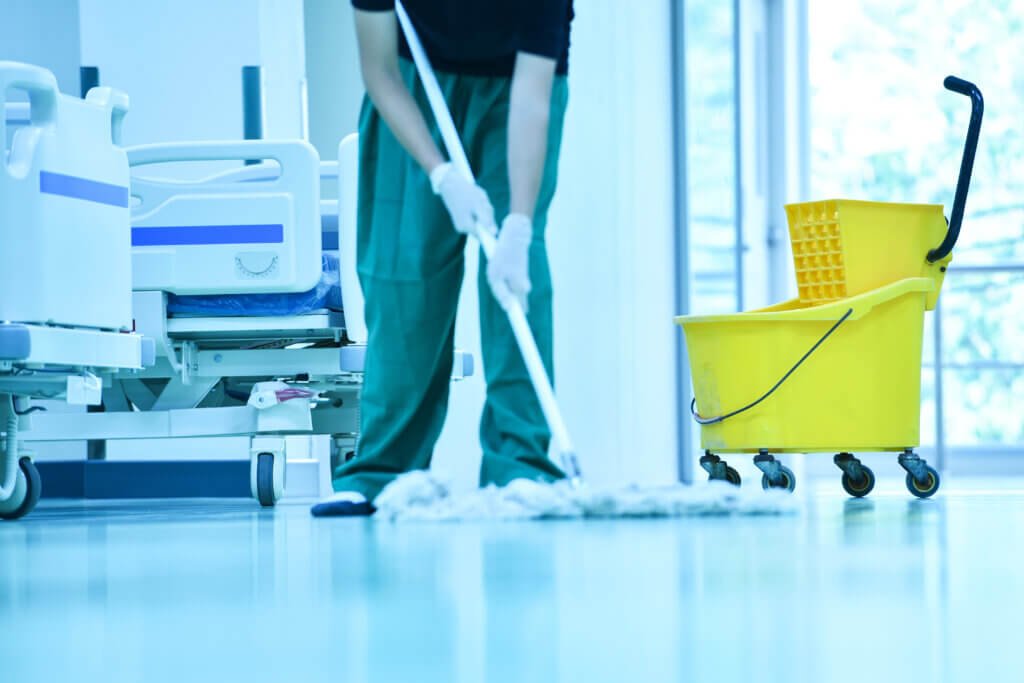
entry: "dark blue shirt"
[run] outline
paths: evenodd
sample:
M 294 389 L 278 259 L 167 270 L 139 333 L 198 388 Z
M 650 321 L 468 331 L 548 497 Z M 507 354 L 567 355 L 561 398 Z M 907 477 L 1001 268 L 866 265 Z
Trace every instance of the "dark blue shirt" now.
M 557 60 L 556 73 L 567 74 L 570 26 L 573 15 L 573 0 L 402 0 L 435 70 L 482 76 L 512 76 L 516 53 L 524 52 Z M 371 11 L 394 10 L 394 0 L 351 0 L 356 9 Z M 412 58 L 403 35 L 400 39 L 399 52 L 403 57 Z

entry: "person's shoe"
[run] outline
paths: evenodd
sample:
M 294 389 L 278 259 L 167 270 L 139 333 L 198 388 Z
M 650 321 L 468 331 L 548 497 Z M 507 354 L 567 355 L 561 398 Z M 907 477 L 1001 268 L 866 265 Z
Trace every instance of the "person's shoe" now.
M 316 517 L 338 516 L 342 517 L 369 516 L 375 512 L 375 508 L 363 494 L 353 491 L 340 491 L 314 505 L 311 509 L 311 514 Z

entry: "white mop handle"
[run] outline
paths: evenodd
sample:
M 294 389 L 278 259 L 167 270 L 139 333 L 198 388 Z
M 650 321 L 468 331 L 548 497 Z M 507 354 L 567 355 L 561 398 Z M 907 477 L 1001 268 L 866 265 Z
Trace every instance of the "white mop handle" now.
M 579 475 L 572 443 L 525 314 L 518 301 L 513 300 L 506 311 L 512 329 L 547 422 L 564 461 L 568 476 L 575 477 Z M 473 180 L 473 174 L 442 92 L 414 27 L 401 2 L 396 0 L 395 8 L 444 143 L 451 161 L 468 179 Z M 476 235 L 487 258 L 491 257 L 496 246 L 496 239 L 485 227 L 477 225 Z
M 534 338 L 530 329 L 526 315 L 518 300 L 513 299 L 506 311 L 509 321 L 546 419 L 560 453 L 565 454 L 574 453 L 574 448 L 555 397 L 554 391 L 549 379 Z M 566 472 L 574 475 L 574 472 Z M 493 240 L 491 236 L 486 236 Z

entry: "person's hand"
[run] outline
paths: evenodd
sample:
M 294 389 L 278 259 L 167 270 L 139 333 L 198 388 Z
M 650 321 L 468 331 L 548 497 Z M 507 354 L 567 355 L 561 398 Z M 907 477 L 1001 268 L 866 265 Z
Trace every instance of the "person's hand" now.
M 533 229 L 530 219 L 525 215 L 513 213 L 507 216 L 498 235 L 496 248 L 487 264 L 487 276 L 491 289 L 502 307 L 507 311 L 512 301 L 518 300 L 524 311 L 528 310 L 527 302 L 531 287 L 529 272 L 529 250 L 532 239 Z
M 494 228 L 494 211 L 486 192 L 480 187 L 457 171 L 451 163 L 444 163 L 437 166 L 430 174 L 430 180 L 434 193 L 440 196 L 449 213 L 456 231 L 470 235 L 475 234 L 475 229 L 478 223 L 486 229 L 493 232 Z

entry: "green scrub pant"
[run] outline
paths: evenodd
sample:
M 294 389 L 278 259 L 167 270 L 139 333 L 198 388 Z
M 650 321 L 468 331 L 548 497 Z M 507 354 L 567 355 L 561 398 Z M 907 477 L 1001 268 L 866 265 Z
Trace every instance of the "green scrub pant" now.
M 358 491 L 371 500 L 398 474 L 428 467 L 446 416 L 453 364 L 456 311 L 463 278 L 465 237 L 455 231 L 442 201 L 432 193 L 429 178 L 401 146 L 367 98 L 360 117 L 357 261 L 369 334 L 361 402 L 360 436 L 355 457 L 332 472 L 335 491 Z M 480 426 L 482 457 L 480 484 L 505 484 L 516 478 L 551 480 L 565 476 L 547 457 L 550 434 L 504 312 L 490 291 L 482 254 L 478 281 L 480 322 L 487 395 Z M 510 78 L 437 74 L 474 173 L 493 203 L 498 224 L 509 212 L 507 148 Z M 555 77 L 545 167 L 533 223 L 534 233 L 530 254 L 529 322 L 548 373 L 552 376 L 552 286 L 544 238 L 546 215 L 556 187 L 557 167 L 568 89 L 565 77 Z M 402 74 L 430 124 L 433 137 L 441 148 L 441 141 L 412 63 L 401 59 Z

